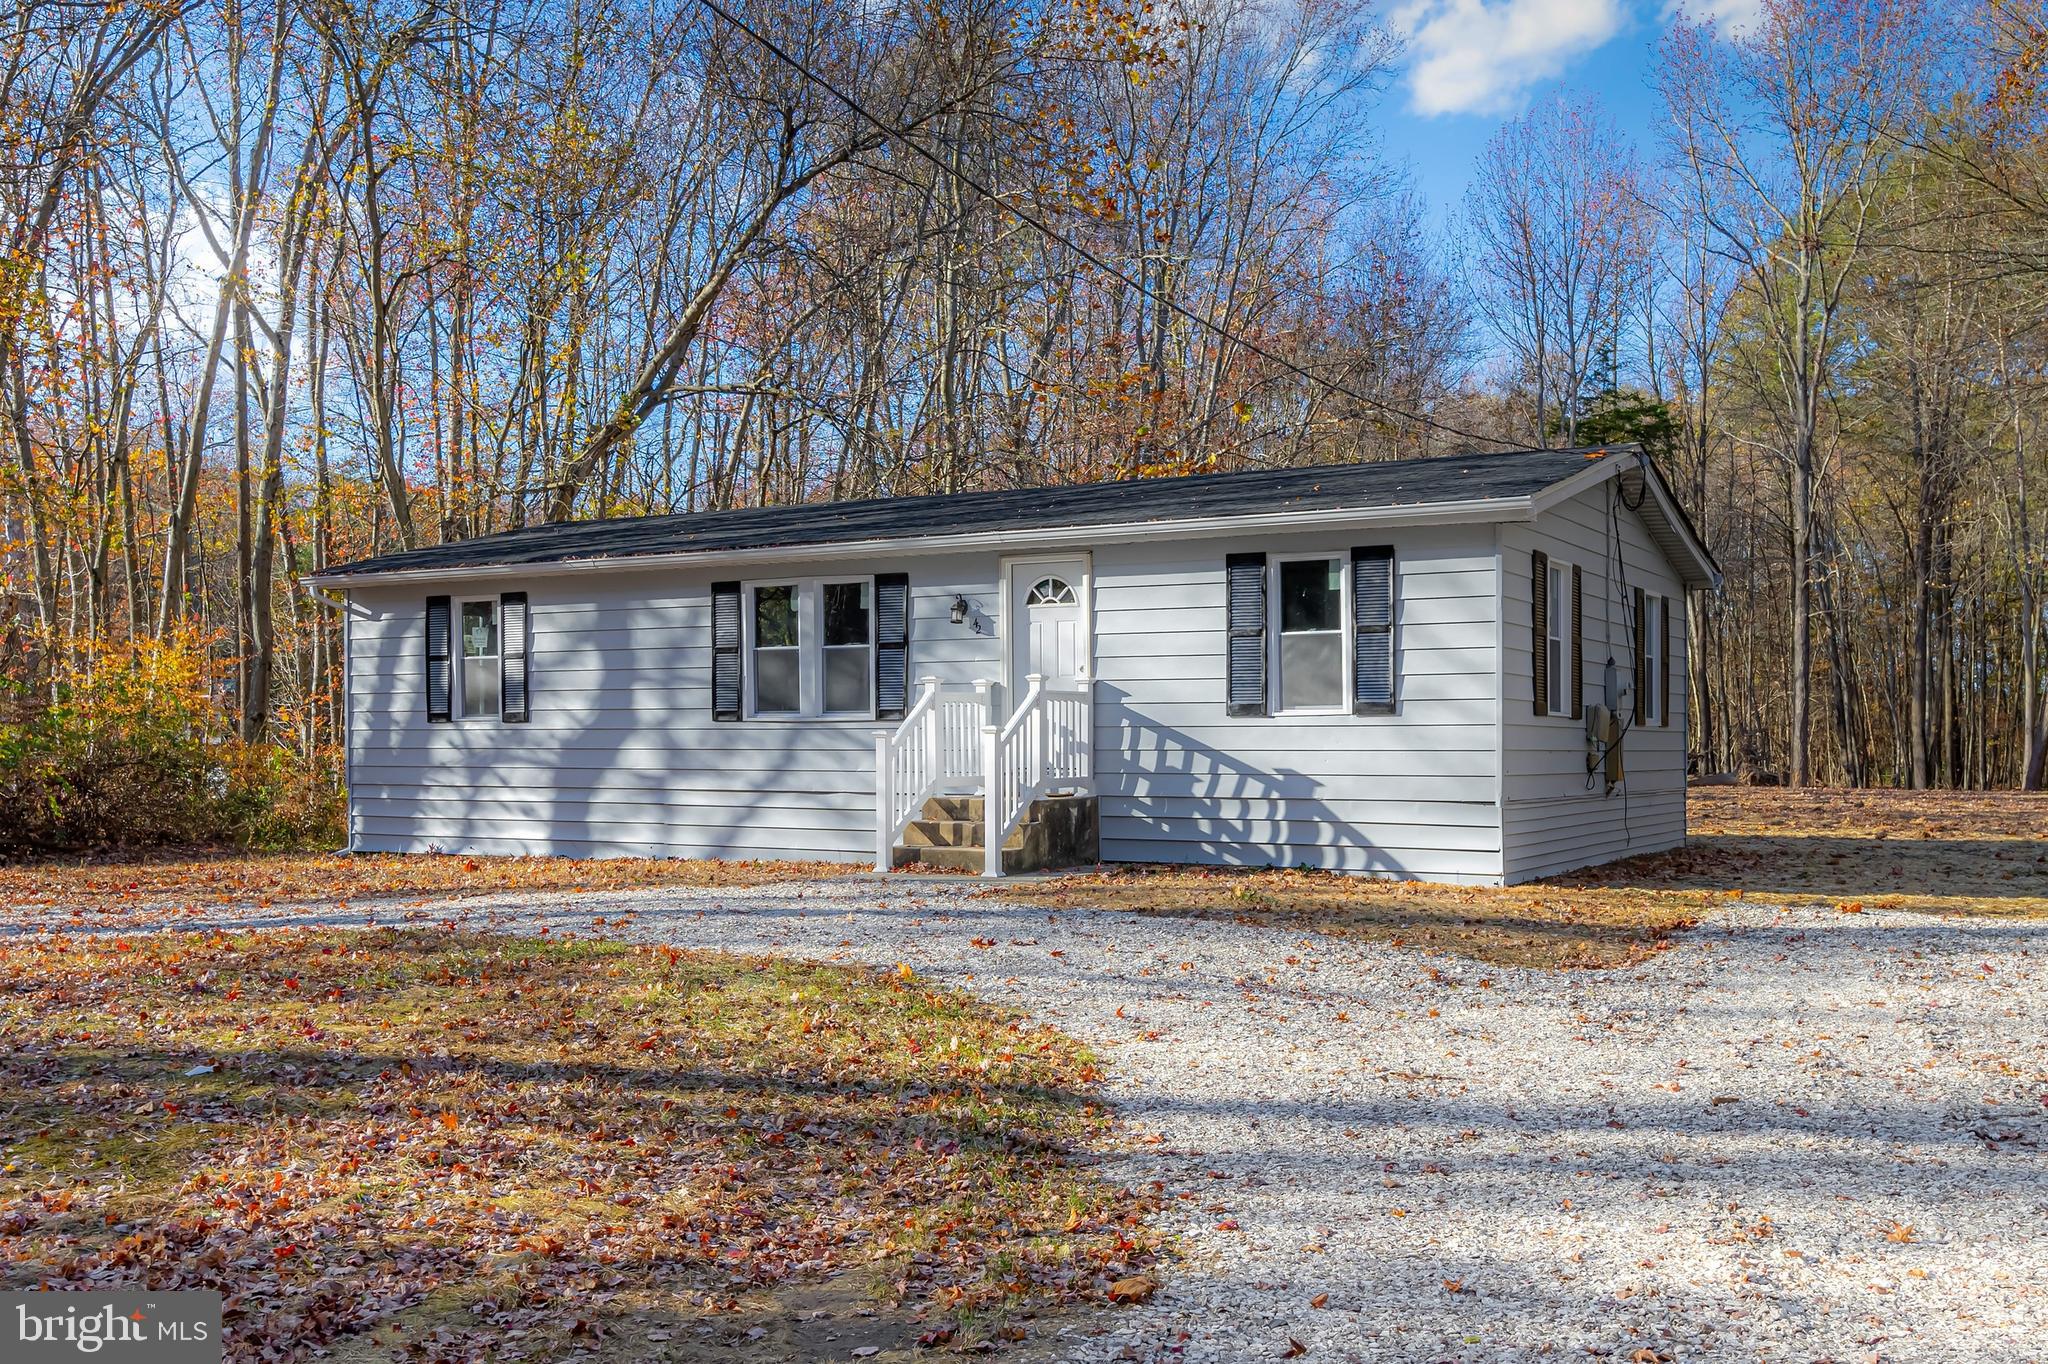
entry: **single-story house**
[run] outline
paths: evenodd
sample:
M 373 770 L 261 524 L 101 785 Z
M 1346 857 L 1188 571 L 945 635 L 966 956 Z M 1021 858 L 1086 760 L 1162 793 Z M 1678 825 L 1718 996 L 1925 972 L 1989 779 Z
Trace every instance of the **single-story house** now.
M 1718 581 L 1714 561 L 1650 461 L 1635 447 L 1503 453 L 542 525 L 338 566 L 308 580 L 346 613 L 348 821 L 354 850 L 843 860 L 889 868 L 912 860 L 992 873 L 1067 859 L 1309 867 L 1475 884 L 1509 883 L 1680 844 L 1685 836 L 1687 593 Z

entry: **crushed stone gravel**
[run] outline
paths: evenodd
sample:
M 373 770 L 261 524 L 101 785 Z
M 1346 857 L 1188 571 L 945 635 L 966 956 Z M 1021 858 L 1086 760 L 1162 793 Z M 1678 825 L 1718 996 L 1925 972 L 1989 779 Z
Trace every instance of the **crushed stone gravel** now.
M 1024 1009 L 1096 1046 L 1123 1129 L 1108 1177 L 1163 1186 L 1180 1251 L 1153 1299 L 1072 1327 L 1058 1346 L 1072 1360 L 1223 1361 L 1275 1358 L 1357 1361 L 2040 1360 L 2048 1335 L 2048 923 L 1733 904 L 1638 968 L 1568 973 L 1507 969 L 1274 926 L 1019 906 L 943 881 L 852 878 L 751 888 L 496 896 L 381 911 L 237 913 L 236 924 L 452 918 L 511 931 L 592 931 L 688 946 L 897 965 Z

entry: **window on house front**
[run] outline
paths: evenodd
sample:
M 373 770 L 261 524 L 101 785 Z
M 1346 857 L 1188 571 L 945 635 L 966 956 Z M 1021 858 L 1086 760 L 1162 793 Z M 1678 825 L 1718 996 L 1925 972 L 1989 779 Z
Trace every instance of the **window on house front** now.
M 876 626 L 873 579 L 815 580 L 749 586 L 748 641 L 750 714 L 759 717 L 872 717 Z
M 465 718 L 497 716 L 500 704 L 501 668 L 498 605 L 494 599 L 462 602 L 460 621 L 461 714 Z
M 1658 596 L 1647 596 L 1644 601 L 1643 641 L 1644 657 L 1643 676 L 1645 693 L 1637 710 L 1648 724 L 1662 723 L 1662 669 L 1666 665 L 1662 653 L 1664 599 Z
M 753 590 L 753 708 L 756 714 L 793 714 L 801 712 L 801 653 L 802 635 L 797 584 L 755 586 Z
M 870 714 L 872 709 L 870 691 L 873 668 L 873 641 L 872 582 L 827 582 L 822 585 L 822 635 L 823 711 L 828 714 Z
M 1572 714 L 1572 673 L 1570 669 L 1569 646 L 1573 605 L 1570 565 L 1554 560 L 1548 562 L 1546 649 L 1549 714 L 1562 716 Z
M 1341 556 L 1280 559 L 1273 605 L 1277 692 L 1280 712 L 1337 712 L 1349 710 L 1346 657 L 1345 562 Z

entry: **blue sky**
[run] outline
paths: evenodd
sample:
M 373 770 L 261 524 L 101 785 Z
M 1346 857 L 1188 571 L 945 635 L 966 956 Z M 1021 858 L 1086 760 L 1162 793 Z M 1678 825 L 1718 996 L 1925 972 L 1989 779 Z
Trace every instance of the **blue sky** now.
M 1662 0 L 1393 0 L 1382 15 L 1406 41 L 1395 79 L 1383 98 L 1378 120 L 1387 153 L 1410 168 L 1416 185 L 1439 221 L 1459 203 L 1482 147 L 1505 120 L 1524 111 L 1537 99 L 1594 95 L 1649 160 L 1655 155 L 1663 110 L 1654 88 L 1654 47 L 1673 8 Z M 1754 12 L 1755 0 L 1694 0 L 1685 7 L 1694 14 L 1736 27 Z

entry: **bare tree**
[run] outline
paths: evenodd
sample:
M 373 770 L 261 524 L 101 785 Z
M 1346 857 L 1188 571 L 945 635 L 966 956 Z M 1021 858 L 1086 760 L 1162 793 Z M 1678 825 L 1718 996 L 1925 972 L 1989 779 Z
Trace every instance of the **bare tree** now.
M 1483 314 L 1534 386 L 1534 442 L 1546 445 L 1554 434 L 1573 446 L 1583 406 L 1603 368 L 1610 372 L 1622 347 L 1628 304 L 1647 272 L 1640 172 L 1628 142 L 1596 104 L 1553 101 L 1504 126 L 1487 145 L 1465 203 L 1465 223 L 1472 240 L 1470 271 Z
M 26 369 L 20 331 L 32 311 L 28 302 L 58 215 L 74 188 L 76 173 L 97 144 L 94 125 L 131 70 L 156 48 L 160 35 L 179 15 L 181 6 L 78 6 L 49 0 L 18 4 L 0 41 L 0 142 L 10 149 L 0 180 L 0 393 L 24 493 L 23 508 L 29 527 L 38 620 L 47 628 L 57 624 L 57 566 L 43 518 L 42 480 L 29 415 L 34 399 Z
M 1788 473 L 1791 570 L 1789 777 L 1798 786 L 1811 781 L 1812 600 L 1814 588 L 1818 436 L 1826 390 L 1833 376 L 1843 295 L 1869 236 L 1879 177 L 1914 106 L 1921 10 L 1912 0 L 1765 0 L 1753 24 L 1736 34 L 1719 34 L 1711 24 L 1676 24 L 1664 45 L 1661 79 L 1677 155 L 1695 179 L 1716 248 L 1742 271 L 1750 314 L 1773 359 L 1772 394 L 1783 419 L 1782 457 Z

